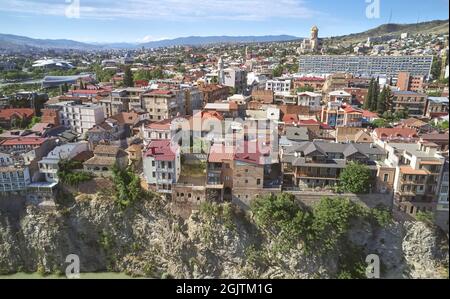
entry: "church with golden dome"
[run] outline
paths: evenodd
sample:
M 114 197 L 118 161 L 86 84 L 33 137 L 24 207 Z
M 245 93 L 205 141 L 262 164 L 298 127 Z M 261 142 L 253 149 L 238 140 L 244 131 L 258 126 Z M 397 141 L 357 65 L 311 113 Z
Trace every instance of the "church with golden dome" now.
M 298 50 L 301 54 L 308 53 L 315 53 L 319 51 L 320 49 L 320 41 L 318 35 L 319 31 L 318 27 L 314 25 L 311 29 L 310 39 L 304 39 L 301 44 L 299 49 Z

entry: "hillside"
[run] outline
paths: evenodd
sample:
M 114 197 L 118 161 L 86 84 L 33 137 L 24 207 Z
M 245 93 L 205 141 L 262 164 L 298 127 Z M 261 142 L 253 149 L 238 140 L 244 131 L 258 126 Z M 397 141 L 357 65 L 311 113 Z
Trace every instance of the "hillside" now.
M 356 33 L 337 37 L 331 37 L 333 43 L 355 43 L 365 41 L 369 37 L 383 37 L 387 36 L 394 37 L 399 37 L 401 34 L 406 32 L 410 34 L 427 34 L 432 33 L 436 34 L 449 33 L 449 20 L 434 20 L 436 21 L 425 22 L 414 24 L 385 24 L 369 30 L 360 33 Z

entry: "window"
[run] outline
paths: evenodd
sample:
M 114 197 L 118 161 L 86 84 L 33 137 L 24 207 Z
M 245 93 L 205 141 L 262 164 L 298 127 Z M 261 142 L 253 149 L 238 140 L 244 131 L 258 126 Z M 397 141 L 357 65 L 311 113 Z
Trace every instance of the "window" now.
M 152 174 L 153 179 L 154 178 L 156 177 L 156 173 L 154 171 Z
M 168 162 L 168 168 L 172 168 L 172 162 Z
M 261 179 L 257 179 L 257 185 L 260 185 L 261 183 Z
M 248 184 L 248 180 L 245 180 L 245 183 Z
M 384 174 L 383 181 L 383 182 L 387 182 L 389 178 L 389 174 Z
M 155 161 L 152 161 L 152 167 L 156 166 L 155 165 Z

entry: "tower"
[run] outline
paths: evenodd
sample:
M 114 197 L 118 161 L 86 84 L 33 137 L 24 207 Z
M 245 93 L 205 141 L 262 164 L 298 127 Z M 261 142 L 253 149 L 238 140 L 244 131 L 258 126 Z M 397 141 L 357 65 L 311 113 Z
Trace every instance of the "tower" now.
M 317 26 L 313 26 L 311 29 L 311 34 L 310 41 L 311 51 L 317 51 L 318 49 L 318 34 L 319 30 Z
M 222 57 L 219 57 L 218 64 L 218 82 L 219 84 L 224 85 L 225 81 L 224 74 L 224 65 Z

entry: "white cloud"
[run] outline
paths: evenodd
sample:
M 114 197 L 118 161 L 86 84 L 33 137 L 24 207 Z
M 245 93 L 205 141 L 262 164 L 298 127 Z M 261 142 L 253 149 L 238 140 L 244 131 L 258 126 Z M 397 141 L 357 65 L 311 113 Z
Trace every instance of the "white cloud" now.
M 95 19 L 114 19 L 123 18 L 149 20 L 188 21 L 199 20 L 229 20 L 260 21 L 272 18 L 309 18 L 317 16 L 318 12 L 306 7 L 304 0 L 127 0 L 80 0 L 80 17 Z M 0 11 L 36 14 L 64 16 L 67 6 L 75 0 L 43 0 L 38 2 L 31 0 L 0 0 Z
M 154 41 L 158 41 L 166 39 L 169 39 L 166 37 L 156 37 L 149 35 L 147 35 L 142 38 L 137 40 L 138 43 L 145 43 Z

